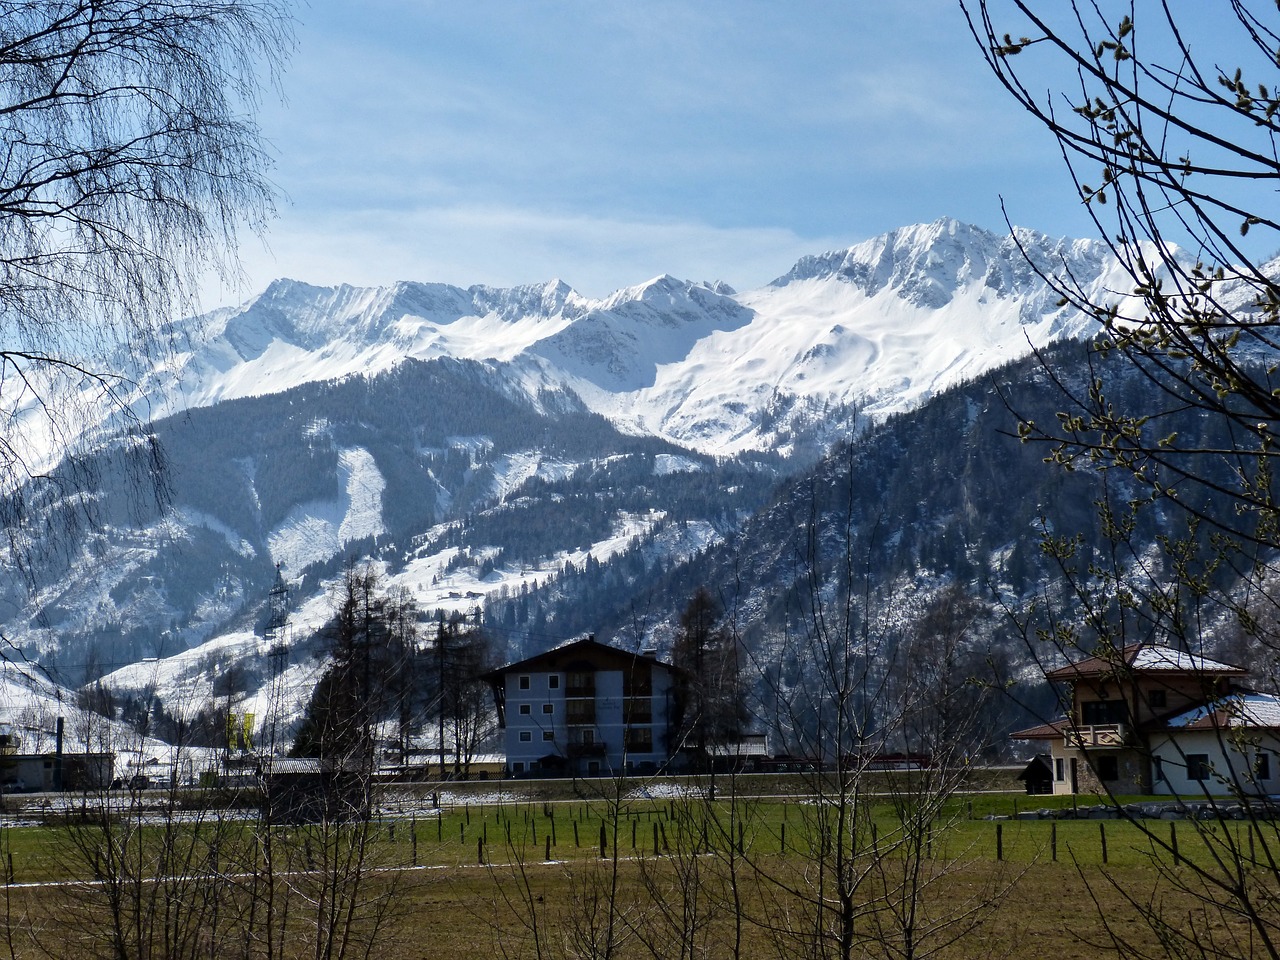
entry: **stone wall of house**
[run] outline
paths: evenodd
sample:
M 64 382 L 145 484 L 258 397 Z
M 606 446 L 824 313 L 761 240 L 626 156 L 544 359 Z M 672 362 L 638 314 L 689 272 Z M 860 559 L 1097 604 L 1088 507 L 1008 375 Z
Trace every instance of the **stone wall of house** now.
M 1151 792 L 1147 762 L 1140 752 L 1131 749 L 1110 754 L 1117 759 L 1117 779 L 1102 782 L 1094 767 L 1101 754 L 1094 752 L 1090 754 L 1094 761 L 1093 765 L 1087 761 L 1084 752 L 1080 753 L 1077 768 L 1078 792 L 1084 794 L 1100 794 L 1109 792 L 1120 795 L 1147 794 Z

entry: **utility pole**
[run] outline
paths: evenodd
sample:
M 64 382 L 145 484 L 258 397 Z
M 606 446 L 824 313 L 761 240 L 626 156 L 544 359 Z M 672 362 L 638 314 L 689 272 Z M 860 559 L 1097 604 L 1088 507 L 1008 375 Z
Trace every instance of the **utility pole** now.
M 445 636 L 444 615 L 442 610 L 439 614 L 436 646 L 438 674 L 438 744 L 440 768 L 440 780 L 445 780 L 445 707 L 446 703 L 445 684 Z

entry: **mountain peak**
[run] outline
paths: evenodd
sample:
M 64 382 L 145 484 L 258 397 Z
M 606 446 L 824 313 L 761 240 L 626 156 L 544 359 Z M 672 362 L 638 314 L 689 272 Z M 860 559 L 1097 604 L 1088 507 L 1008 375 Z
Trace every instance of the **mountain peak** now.
M 1041 269 L 1056 273 L 1064 265 L 1087 264 L 1086 273 L 1095 273 L 1103 258 L 1097 241 L 1056 241 L 1036 231 L 1016 227 L 1012 234 L 999 234 L 947 216 L 931 222 L 898 228 L 845 249 L 803 258 L 786 274 L 769 284 L 780 288 L 800 281 L 831 280 L 853 284 L 870 297 L 887 290 L 915 306 L 937 309 L 951 301 L 960 290 L 980 285 L 997 297 L 1032 293 L 1043 283 L 1027 265 L 1028 256 Z

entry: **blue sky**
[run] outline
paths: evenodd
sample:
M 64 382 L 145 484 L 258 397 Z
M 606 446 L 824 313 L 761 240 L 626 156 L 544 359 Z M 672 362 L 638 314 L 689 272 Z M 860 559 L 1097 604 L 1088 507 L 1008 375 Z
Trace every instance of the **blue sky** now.
M 882 3 L 853 0 L 476 0 L 315 0 L 300 10 L 299 47 L 284 76 L 285 104 L 267 104 L 262 125 L 278 156 L 274 177 L 286 196 L 265 250 L 251 238 L 243 250 L 250 278 L 246 289 L 216 293 L 212 300 L 236 301 L 281 275 L 321 284 L 382 284 L 401 279 L 503 285 L 563 279 L 585 294 L 598 295 L 666 272 L 687 279 L 723 279 L 744 290 L 783 274 L 799 256 L 842 247 L 893 228 L 946 215 L 1002 230 L 1001 196 L 1015 222 L 1056 235 L 1091 235 L 1093 228 L 1073 198 L 1053 142 L 1013 106 L 982 63 L 954 0 Z

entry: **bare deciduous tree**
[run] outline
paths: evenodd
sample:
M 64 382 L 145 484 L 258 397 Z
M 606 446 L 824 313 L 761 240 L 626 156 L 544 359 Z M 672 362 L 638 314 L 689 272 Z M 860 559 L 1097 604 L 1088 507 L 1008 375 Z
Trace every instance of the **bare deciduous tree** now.
M 1092 552 L 1067 530 L 1045 538 L 1044 551 L 1061 565 L 1072 604 L 1042 604 L 1027 636 L 1036 655 L 1062 662 L 1092 654 L 1115 666 L 1115 677 L 1135 683 L 1122 651 L 1134 641 L 1161 642 L 1195 654 L 1213 650 L 1235 632 L 1235 653 L 1256 666 L 1276 663 L 1277 556 L 1280 528 L 1273 477 L 1280 409 L 1275 363 L 1280 343 L 1280 288 L 1273 251 L 1280 228 L 1274 200 L 1280 167 L 1280 32 L 1275 5 L 1236 0 L 1204 5 L 1037 3 L 1020 0 L 959 0 L 984 56 L 1005 89 L 1057 140 L 1081 200 L 1121 266 L 1126 282 L 1103 300 L 1091 295 L 1053 263 L 1032 264 L 1068 302 L 1098 320 L 1101 332 L 1086 377 L 1058 376 L 1065 402 L 1056 424 L 1021 423 L 1023 438 L 1046 442 L 1059 465 L 1096 471 L 1100 476 L 1098 508 L 1105 543 Z M 1250 825 L 1238 831 L 1211 818 L 1188 823 L 1209 856 L 1181 865 L 1164 831 L 1133 820 L 1149 843 L 1159 879 L 1155 895 L 1130 900 L 1167 956 L 1280 955 L 1280 922 L 1271 893 L 1277 879 L 1276 821 L 1248 798 L 1260 792 L 1247 771 L 1222 771 L 1222 780 L 1186 799 L 1240 804 Z M 1224 709 L 1216 712 L 1211 731 L 1223 754 L 1255 747 Z M 1160 896 L 1171 889 L 1191 895 L 1198 918 L 1169 915 Z M 1156 385 L 1156 400 L 1135 404 L 1125 378 Z M 1111 925 L 1112 944 L 1126 953 L 1135 949 L 1118 925 Z M 1154 542 L 1137 532 L 1154 517 L 1163 532 Z
M 85 429 L 104 422 L 137 428 L 143 418 L 131 408 L 131 378 L 173 346 L 175 314 L 193 308 L 198 285 L 207 277 L 237 276 L 236 238 L 244 228 L 259 233 L 274 212 L 269 156 L 253 116 L 263 93 L 294 43 L 287 0 L 228 0 L 144 2 L 125 0 L 15 0 L 0 4 L 0 352 L 0 492 L 11 496 L 4 521 L 14 547 L 25 545 L 18 524 L 41 502 L 39 489 L 20 490 L 23 482 L 50 475 L 50 467 L 82 447 Z M 143 467 L 158 465 L 158 453 L 142 442 Z M 65 466 L 60 478 L 84 479 Z

